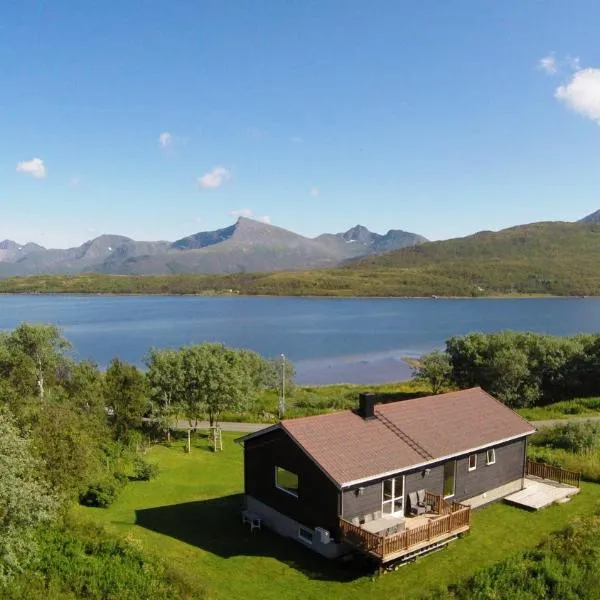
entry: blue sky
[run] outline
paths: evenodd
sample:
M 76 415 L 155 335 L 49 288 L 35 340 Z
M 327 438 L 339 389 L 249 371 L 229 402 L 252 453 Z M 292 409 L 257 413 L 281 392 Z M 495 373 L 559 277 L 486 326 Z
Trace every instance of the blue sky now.
M 170 239 L 231 224 L 237 214 L 249 214 L 306 235 L 342 231 L 359 222 L 380 233 L 396 227 L 440 239 L 540 220 L 573 220 L 600 208 L 600 3 L 596 1 L 468 1 L 240 0 L 4 1 L 0 10 L 0 237 L 61 247 L 78 244 L 101 233 L 119 233 L 139 239 Z

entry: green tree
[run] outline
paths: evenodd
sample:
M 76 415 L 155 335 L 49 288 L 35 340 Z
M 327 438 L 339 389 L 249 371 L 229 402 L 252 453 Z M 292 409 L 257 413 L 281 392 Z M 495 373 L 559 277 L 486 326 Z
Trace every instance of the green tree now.
M 293 363 L 287 358 L 280 357 L 271 359 L 265 361 L 266 365 L 263 384 L 265 388 L 280 392 L 282 388 L 282 382 L 285 386 L 285 391 L 286 395 L 293 394 L 295 387 L 295 368 Z
M 49 398 L 49 402 L 39 414 L 33 432 L 36 448 L 45 465 L 46 477 L 53 489 L 68 498 L 73 498 L 86 489 L 89 482 L 99 477 L 104 468 L 104 448 L 111 438 L 104 412 L 100 413 L 77 406 L 64 393 L 53 392 Z
M 429 384 L 432 390 L 433 394 L 437 394 L 445 388 L 451 383 L 452 366 L 449 357 L 447 353 L 439 350 L 436 350 L 420 358 L 420 363 L 416 374 L 416 378 Z
M 23 569 L 26 564 L 36 556 L 35 529 L 39 525 L 50 522 L 54 517 L 57 506 L 57 501 L 46 482 L 41 478 L 44 471 L 43 465 L 33 457 L 30 439 L 21 435 L 11 414 L 5 409 L 0 412 L 0 582 Z
M 172 421 L 177 418 L 183 407 L 186 396 L 186 381 L 184 368 L 183 351 L 171 349 L 162 350 L 152 349 L 148 354 L 145 361 L 147 368 L 146 377 L 149 387 L 153 408 L 152 412 L 159 425 L 166 433 L 169 441 Z
M 207 343 L 182 348 L 186 387 L 186 398 L 184 409 L 191 426 L 204 414 L 208 415 L 211 426 L 218 424 L 221 415 L 224 411 L 240 409 L 248 402 L 250 402 L 258 390 L 256 380 L 251 370 L 251 362 L 243 352 L 231 349 L 221 344 Z
M 66 361 L 66 351 L 71 347 L 69 342 L 64 338 L 59 328 L 54 325 L 35 325 L 23 323 L 3 338 L 2 342 L 8 351 L 8 356 L 4 353 L 1 358 L 4 362 L 0 369 L 10 371 L 10 378 L 19 382 L 20 386 L 24 392 L 37 396 L 42 403 L 45 399 L 46 387 L 60 379 L 60 372 Z
M 105 375 L 106 397 L 107 408 L 112 419 L 116 439 L 127 441 L 132 430 L 140 430 L 142 426 L 142 417 L 151 409 L 146 381 L 143 373 L 133 365 L 115 358 L 110 363 Z

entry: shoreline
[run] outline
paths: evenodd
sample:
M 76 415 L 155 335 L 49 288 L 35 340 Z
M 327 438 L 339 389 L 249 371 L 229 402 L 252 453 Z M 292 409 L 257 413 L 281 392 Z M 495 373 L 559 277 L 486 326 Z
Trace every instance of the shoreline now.
M 403 296 L 399 295 L 385 296 L 353 295 L 324 295 L 312 294 L 308 295 L 302 294 L 295 295 L 261 294 L 239 294 L 227 293 L 219 294 L 184 292 L 180 293 L 150 292 L 99 292 L 67 290 L 63 291 L 0 291 L 0 296 L 79 296 L 102 297 L 194 297 L 217 298 L 270 298 L 293 299 L 291 298 L 330 300 L 424 300 L 440 301 L 449 300 L 496 300 L 519 299 L 568 299 L 572 300 L 593 299 L 599 299 L 600 295 L 583 295 L 521 294 L 506 294 L 471 296 Z

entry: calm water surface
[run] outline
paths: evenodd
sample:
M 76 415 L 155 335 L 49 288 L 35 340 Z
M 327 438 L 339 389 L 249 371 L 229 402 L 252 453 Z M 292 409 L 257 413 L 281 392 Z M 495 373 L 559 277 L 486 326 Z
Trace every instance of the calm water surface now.
M 338 382 L 371 383 L 401 379 L 409 375 L 409 368 L 400 358 L 417 355 L 443 345 L 448 337 L 473 331 L 528 330 L 561 335 L 600 331 L 600 299 L 478 299 L 470 300 L 396 299 L 321 299 L 301 298 L 118 296 L 86 296 L 2 295 L 0 299 L 0 329 L 11 329 L 22 321 L 54 323 L 62 327 L 66 336 L 74 344 L 77 358 L 90 358 L 104 366 L 114 356 L 139 364 L 150 347 L 172 347 L 205 341 L 219 341 L 231 346 L 251 348 L 266 356 L 275 357 L 283 353 L 295 363 L 299 382 L 318 384 Z

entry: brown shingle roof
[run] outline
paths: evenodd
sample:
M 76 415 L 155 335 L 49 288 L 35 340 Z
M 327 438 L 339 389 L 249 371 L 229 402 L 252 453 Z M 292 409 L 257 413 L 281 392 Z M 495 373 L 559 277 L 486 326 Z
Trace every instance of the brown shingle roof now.
M 534 433 L 534 426 L 480 388 L 459 391 L 375 406 L 375 419 L 367 420 L 350 410 L 341 412 L 281 421 L 281 426 L 339 486 L 343 486 L 466 452 L 505 440 Z

